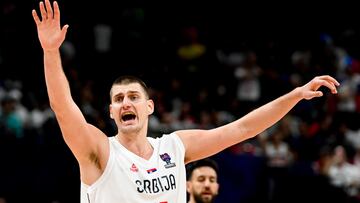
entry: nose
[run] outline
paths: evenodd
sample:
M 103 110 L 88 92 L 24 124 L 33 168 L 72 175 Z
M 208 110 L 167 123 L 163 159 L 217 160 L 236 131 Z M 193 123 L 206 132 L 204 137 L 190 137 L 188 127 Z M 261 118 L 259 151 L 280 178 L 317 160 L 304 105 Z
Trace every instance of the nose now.
M 122 102 L 123 107 L 126 107 L 130 106 L 131 102 L 129 98 L 128 97 L 124 97 L 123 101 Z
M 206 187 L 210 187 L 211 183 L 210 180 L 206 179 L 204 183 L 205 188 Z

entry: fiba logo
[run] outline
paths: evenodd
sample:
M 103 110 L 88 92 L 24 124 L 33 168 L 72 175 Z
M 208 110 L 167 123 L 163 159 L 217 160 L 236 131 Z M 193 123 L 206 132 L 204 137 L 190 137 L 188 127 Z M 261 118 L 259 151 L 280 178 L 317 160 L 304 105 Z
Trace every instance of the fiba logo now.
M 166 168 L 170 168 L 176 166 L 176 165 L 175 163 L 171 163 L 171 157 L 167 154 L 169 153 L 163 153 L 165 154 L 160 154 L 160 158 L 167 163 L 163 166 Z

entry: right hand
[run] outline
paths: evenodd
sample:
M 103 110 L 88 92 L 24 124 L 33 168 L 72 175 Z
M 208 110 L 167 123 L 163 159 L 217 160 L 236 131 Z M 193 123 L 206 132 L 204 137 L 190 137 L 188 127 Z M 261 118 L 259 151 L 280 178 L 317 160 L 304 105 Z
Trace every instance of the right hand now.
M 68 29 L 68 25 L 64 25 L 61 29 L 60 24 L 60 12 L 58 4 L 55 0 L 53 3 L 53 9 L 49 0 L 45 0 L 45 4 L 41 1 L 39 6 L 41 15 L 41 21 L 35 10 L 36 9 L 32 10 L 32 14 L 37 27 L 38 35 L 41 45 L 44 51 L 50 51 L 59 49 L 65 38 Z

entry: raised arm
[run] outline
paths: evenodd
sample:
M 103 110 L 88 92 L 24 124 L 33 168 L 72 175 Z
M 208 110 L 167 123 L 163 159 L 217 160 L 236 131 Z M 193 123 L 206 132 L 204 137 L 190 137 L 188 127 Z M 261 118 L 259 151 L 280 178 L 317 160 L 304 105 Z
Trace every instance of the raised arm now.
M 318 76 L 303 86 L 296 88 L 290 92 L 258 108 L 239 119 L 231 123 L 211 130 L 185 130 L 176 132 L 184 143 L 186 151 L 185 161 L 188 162 L 210 156 L 230 146 L 255 136 L 270 127 L 286 115 L 297 103 L 303 99 L 309 100 L 315 97 L 319 97 L 324 96 L 322 92 L 317 90 L 322 86 L 329 88 L 333 94 L 337 94 L 336 86 L 340 85 L 335 79 L 330 76 Z
M 81 166 L 85 166 L 88 163 L 92 163 L 94 159 L 99 160 L 104 156 L 106 157 L 106 153 L 99 153 L 102 149 L 106 149 L 107 139 L 105 135 L 99 130 L 93 126 L 87 123 L 83 115 L 78 107 L 73 100 L 71 94 L 69 84 L 62 67 L 61 58 L 59 49 L 65 38 L 68 29 L 68 25 L 66 25 L 61 28 L 60 23 L 60 12 L 59 7 L 56 1 L 54 1 L 52 6 L 49 0 L 45 0 L 45 4 L 40 1 L 40 8 L 41 20 L 34 9 L 32 14 L 37 27 L 38 35 L 43 51 L 44 57 L 44 68 L 46 84 L 51 107 L 55 113 L 65 141 L 79 162 Z

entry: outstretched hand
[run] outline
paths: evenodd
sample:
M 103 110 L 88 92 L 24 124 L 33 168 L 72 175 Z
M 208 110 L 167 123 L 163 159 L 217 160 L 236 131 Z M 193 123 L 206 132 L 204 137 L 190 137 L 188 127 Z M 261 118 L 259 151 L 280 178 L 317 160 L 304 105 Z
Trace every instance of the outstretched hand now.
M 44 51 L 49 51 L 59 49 L 65 38 L 68 27 L 68 25 L 64 25 L 61 29 L 60 24 L 60 12 L 58 4 L 55 0 L 53 3 L 53 9 L 49 0 L 45 0 L 45 4 L 41 1 L 39 5 L 40 9 L 41 17 L 41 21 L 35 10 L 36 9 L 32 10 L 32 14 L 37 27 L 38 35 L 41 45 Z
M 324 86 L 330 89 L 331 93 L 335 94 L 338 92 L 337 91 L 336 87 L 340 85 L 338 81 L 332 77 L 327 75 L 322 75 L 324 76 L 318 76 L 314 78 L 309 82 L 300 88 L 301 93 L 303 98 L 307 100 L 309 100 L 315 97 L 319 97 L 323 96 L 323 92 L 319 91 L 318 89 L 323 86 Z

